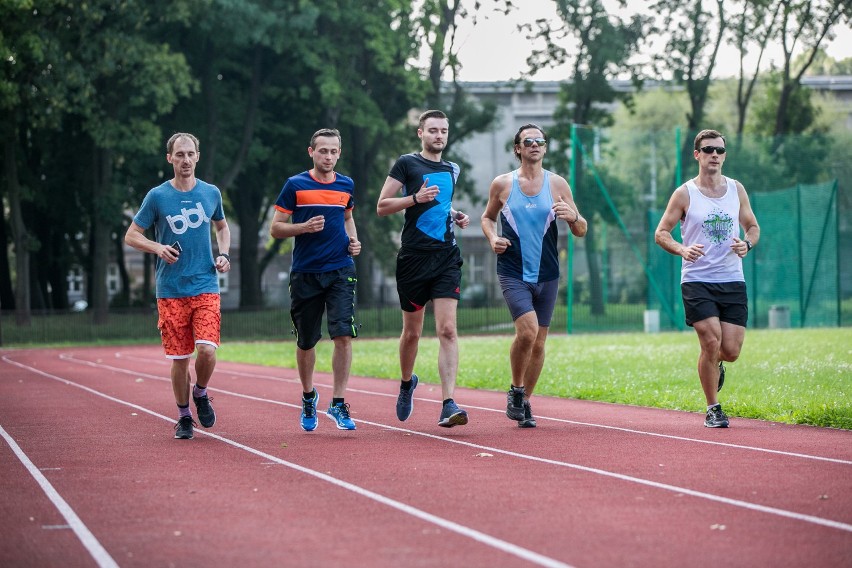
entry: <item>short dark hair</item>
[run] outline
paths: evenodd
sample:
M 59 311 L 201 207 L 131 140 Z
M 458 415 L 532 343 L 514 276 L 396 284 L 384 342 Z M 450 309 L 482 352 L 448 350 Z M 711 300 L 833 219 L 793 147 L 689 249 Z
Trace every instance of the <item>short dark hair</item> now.
M 722 138 L 726 142 L 723 134 L 718 131 L 710 129 L 706 129 L 699 132 L 694 141 L 694 150 L 699 150 L 701 146 L 701 142 L 706 139 L 718 138 Z
M 337 129 L 323 128 L 314 133 L 311 138 L 310 143 L 310 148 L 315 148 L 316 139 L 320 137 L 336 137 L 338 140 L 340 145 L 342 146 L 342 138 L 340 133 Z
M 521 140 L 520 136 L 523 131 L 527 129 L 536 129 L 540 131 L 545 139 L 547 139 L 547 135 L 543 128 L 536 124 L 532 123 L 527 123 L 529 124 L 522 125 L 517 131 L 514 137 L 513 147 L 513 151 L 517 159 L 520 160 L 520 153 L 516 147 L 521 144 Z
M 189 133 L 179 132 L 172 135 L 168 140 L 166 145 L 167 147 L 167 154 L 172 155 L 174 145 L 178 139 L 182 138 L 186 138 L 191 140 L 194 144 L 196 152 L 199 152 L 199 148 L 200 144 L 197 137 Z
M 419 129 L 423 129 L 425 123 L 427 119 L 433 118 L 444 119 L 448 119 L 447 115 L 443 111 L 437 110 L 427 110 L 420 115 L 419 120 Z

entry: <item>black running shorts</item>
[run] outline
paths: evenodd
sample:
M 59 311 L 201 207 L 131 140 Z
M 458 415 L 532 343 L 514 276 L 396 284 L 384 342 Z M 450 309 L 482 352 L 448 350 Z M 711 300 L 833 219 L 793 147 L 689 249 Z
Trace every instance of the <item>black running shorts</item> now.
M 328 335 L 332 338 L 343 336 L 357 337 L 357 329 L 354 322 L 355 312 L 355 291 L 357 280 L 354 265 L 339 269 L 321 273 L 292 272 L 290 276 L 291 318 L 295 330 L 298 348 L 308 350 L 314 347 L 321 337 L 322 315 L 326 313 Z
M 412 252 L 401 249 L 397 255 L 396 277 L 400 306 L 403 311 L 413 312 L 423 308 L 428 301 L 438 298 L 460 298 L 461 269 L 463 262 L 458 247 L 454 247 L 428 252 Z
M 720 321 L 746 327 L 748 316 L 748 304 L 746 286 L 745 282 L 710 283 L 694 282 L 686 282 L 681 284 L 686 324 L 692 326 L 696 322 L 712 317 L 718 317 Z

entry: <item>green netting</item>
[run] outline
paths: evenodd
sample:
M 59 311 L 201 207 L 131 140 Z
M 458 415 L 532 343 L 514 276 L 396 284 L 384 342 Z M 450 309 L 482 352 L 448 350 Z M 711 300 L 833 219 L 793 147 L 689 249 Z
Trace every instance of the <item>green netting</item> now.
M 771 192 L 755 192 L 750 195 L 751 204 L 761 228 L 760 242 L 746 258 L 744 268 L 750 299 L 749 327 L 811 327 L 840 325 L 840 300 L 838 250 L 837 183 L 803 185 Z M 673 305 L 679 304 L 680 258 L 651 247 L 650 263 L 654 276 L 667 284 L 665 300 Z M 650 224 L 656 226 L 663 211 L 649 211 Z M 649 297 L 649 308 L 660 309 L 660 303 L 653 297 Z
M 648 310 L 659 316 L 659 329 L 685 329 L 680 286 L 681 259 L 666 252 L 655 244 L 653 234 L 672 189 L 680 184 L 679 172 L 690 178 L 696 170 L 691 148 L 694 133 L 683 137 L 685 144 L 679 146 L 677 133 L 617 133 L 575 126 L 571 139 L 572 187 L 581 210 L 591 214 L 590 232 L 578 250 L 572 266 L 583 266 L 573 277 L 574 293 L 569 295 L 568 331 L 611 329 L 642 328 Z M 724 171 L 744 183 L 762 231 L 760 243 L 747 257 L 744 266 L 750 301 L 749 327 L 843 326 L 841 306 L 842 289 L 840 274 L 846 254 L 840 247 L 838 182 L 834 180 L 778 189 L 785 182 L 824 177 L 835 167 L 826 165 L 830 157 L 824 140 L 801 136 L 776 139 L 754 137 L 728 141 L 730 150 Z M 642 158 L 631 163 L 624 160 L 624 154 L 631 152 Z M 679 240 L 679 226 L 672 233 Z M 584 316 L 572 319 L 572 312 Z

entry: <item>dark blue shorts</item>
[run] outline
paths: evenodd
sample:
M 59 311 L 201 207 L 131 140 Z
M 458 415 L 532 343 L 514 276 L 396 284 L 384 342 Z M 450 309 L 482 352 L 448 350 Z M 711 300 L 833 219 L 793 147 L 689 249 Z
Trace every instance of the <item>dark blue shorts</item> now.
M 694 282 L 686 282 L 681 284 L 686 324 L 691 327 L 695 323 L 711 317 L 718 317 L 720 321 L 746 327 L 748 316 L 748 304 L 746 286 L 745 282 L 710 283 Z
M 293 272 L 290 276 L 291 318 L 295 330 L 298 348 L 308 350 L 314 347 L 321 337 L 322 315 L 326 313 L 328 334 L 331 338 L 343 336 L 357 337 L 357 329 L 354 321 L 355 313 L 355 292 L 357 281 L 354 265 L 333 271 L 318 273 Z
M 558 293 L 558 279 L 540 283 L 529 283 L 519 279 L 506 276 L 498 275 L 502 291 L 513 320 L 531 311 L 535 311 L 539 327 L 549 327 L 552 317 Z

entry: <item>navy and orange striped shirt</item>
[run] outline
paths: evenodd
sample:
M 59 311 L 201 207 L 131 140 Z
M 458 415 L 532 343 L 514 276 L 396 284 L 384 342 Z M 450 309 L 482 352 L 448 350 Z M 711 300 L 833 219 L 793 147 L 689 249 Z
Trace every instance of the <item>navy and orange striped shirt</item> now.
M 323 231 L 315 233 L 304 233 L 295 237 L 291 272 L 304 272 L 315 273 L 326 272 L 353 265 L 354 261 L 348 251 L 349 239 L 345 229 L 344 218 L 345 211 L 354 209 L 354 181 L 350 178 L 335 171 L 335 180 L 328 182 L 322 182 L 314 178 L 308 170 L 288 179 L 283 188 L 275 204 L 275 209 L 290 216 L 293 223 L 303 223 L 315 216 L 322 215 L 325 219 Z

